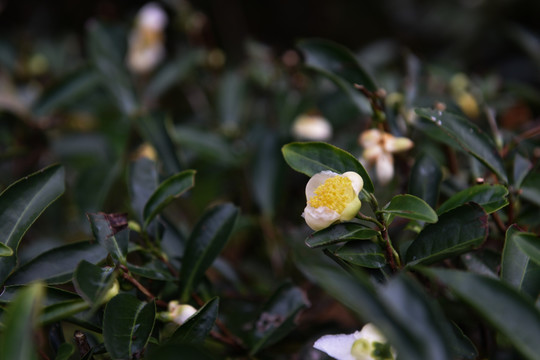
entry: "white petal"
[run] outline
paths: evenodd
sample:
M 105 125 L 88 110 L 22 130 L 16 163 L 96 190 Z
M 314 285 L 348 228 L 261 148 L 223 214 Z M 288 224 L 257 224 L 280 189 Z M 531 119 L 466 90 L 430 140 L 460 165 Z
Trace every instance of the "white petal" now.
M 323 229 L 329 226 L 340 218 L 340 214 L 339 213 L 324 206 L 319 207 L 315 208 L 310 205 L 307 205 L 304 210 L 303 216 L 308 226 L 315 231 Z
M 361 133 L 358 140 L 359 144 L 365 148 L 366 148 L 378 145 L 380 141 L 382 136 L 382 132 L 377 129 L 370 129 Z
M 332 134 L 332 127 L 330 123 L 324 117 L 313 115 L 301 115 L 294 121 L 293 128 L 293 133 L 296 137 L 301 139 L 321 141 L 325 141 L 331 138 Z
M 390 135 L 386 141 L 384 143 L 384 149 L 386 152 L 390 152 L 392 153 L 404 151 L 408 150 L 413 147 L 414 143 L 410 139 L 403 137 L 394 137 Z
M 377 159 L 376 166 L 376 171 L 377 177 L 380 183 L 384 185 L 390 181 L 393 177 L 394 172 L 393 163 L 393 156 L 388 153 L 384 153 Z
M 358 332 L 350 334 L 326 335 L 318 339 L 314 344 L 314 348 L 324 352 L 338 360 L 355 360 L 354 356 L 351 353 L 352 346 L 358 335 Z
M 342 174 L 347 177 L 351 180 L 352 186 L 357 196 L 362 189 L 364 184 L 364 180 L 363 179 L 359 174 L 355 172 L 349 171 Z
M 315 195 L 314 193 L 315 189 L 325 182 L 328 179 L 336 176 L 340 174 L 330 171 L 322 171 L 312 176 L 308 182 L 306 186 L 306 198 L 309 202 L 309 199 Z
M 365 147 L 363 153 L 362 152 L 362 157 L 369 162 L 373 162 L 377 160 L 377 159 L 384 151 L 382 147 L 380 145 L 376 144 L 377 145 L 372 145 L 368 147 Z
M 139 26 L 150 29 L 157 30 L 162 30 L 166 25 L 168 20 L 167 15 L 163 9 L 158 5 L 154 2 L 150 2 L 145 5 L 139 10 L 137 22 Z

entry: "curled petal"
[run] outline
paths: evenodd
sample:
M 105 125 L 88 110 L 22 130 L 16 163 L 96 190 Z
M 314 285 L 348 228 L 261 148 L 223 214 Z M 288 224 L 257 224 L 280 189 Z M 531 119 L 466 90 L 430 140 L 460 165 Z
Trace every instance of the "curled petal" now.
M 387 139 L 384 143 L 384 150 L 387 152 L 393 153 L 400 152 L 408 150 L 412 148 L 414 144 L 410 139 L 403 137 L 394 137 L 390 135 L 392 137 Z
M 304 210 L 303 216 L 308 226 L 315 231 L 323 229 L 329 226 L 335 222 L 340 219 L 340 214 L 337 212 L 326 207 L 320 207 L 316 208 L 309 205 L 307 205 Z
M 380 131 L 376 129 L 368 129 L 361 133 L 358 140 L 359 144 L 365 148 L 369 148 L 373 146 L 376 146 L 381 142 L 383 133 Z

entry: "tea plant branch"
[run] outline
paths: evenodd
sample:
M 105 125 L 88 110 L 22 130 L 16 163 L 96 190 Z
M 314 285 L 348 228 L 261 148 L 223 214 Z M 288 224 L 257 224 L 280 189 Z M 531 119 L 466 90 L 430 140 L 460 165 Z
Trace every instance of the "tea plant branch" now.
M 123 265 L 119 265 L 119 267 L 122 273 L 123 278 L 132 284 L 148 298 L 148 300 L 155 300 L 156 304 L 157 305 L 161 307 L 167 308 L 168 304 L 164 301 L 159 299 L 154 295 L 147 289 L 137 280 L 132 276 L 131 275 L 128 268 L 127 267 Z
M 236 347 L 240 349 L 245 349 L 245 346 L 242 341 L 233 334 L 225 325 L 222 321 L 217 318 L 215 322 L 216 325 L 223 334 L 222 335 L 213 331 L 210 332 L 210 335 L 216 339 L 225 343 L 232 346 Z M 202 307 L 205 303 L 196 293 L 192 293 L 193 298 L 198 305 Z

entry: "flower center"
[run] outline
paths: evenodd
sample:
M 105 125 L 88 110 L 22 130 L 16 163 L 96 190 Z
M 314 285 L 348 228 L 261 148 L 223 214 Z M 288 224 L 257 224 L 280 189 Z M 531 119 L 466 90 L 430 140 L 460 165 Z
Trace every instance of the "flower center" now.
M 348 204 L 354 199 L 355 195 L 351 180 L 345 176 L 337 176 L 330 178 L 316 188 L 314 192 L 316 195 L 311 198 L 308 202 L 312 207 L 317 208 L 324 206 L 341 214 Z

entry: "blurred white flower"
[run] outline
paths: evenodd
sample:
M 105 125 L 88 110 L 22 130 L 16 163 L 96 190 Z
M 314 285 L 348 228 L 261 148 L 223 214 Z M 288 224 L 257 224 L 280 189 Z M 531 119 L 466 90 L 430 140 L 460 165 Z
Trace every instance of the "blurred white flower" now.
M 153 2 L 150 2 L 143 6 L 137 14 L 136 23 L 129 37 L 129 47 L 127 57 L 127 62 L 128 66 L 133 72 L 142 74 L 150 71 L 158 65 L 163 59 L 165 55 L 165 48 L 163 42 L 163 31 L 168 21 L 166 13 L 160 6 Z
M 300 139 L 304 140 L 325 141 L 330 139 L 332 135 L 332 127 L 328 120 L 321 116 L 317 115 L 308 115 L 304 114 L 297 117 L 294 122 L 292 130 L 294 136 Z
M 355 217 L 361 207 L 361 203 L 358 197 L 359 192 L 362 190 L 364 182 L 361 176 L 354 172 L 346 172 L 342 175 L 329 171 L 323 171 L 312 176 L 306 186 L 306 194 L 307 204 L 302 215 L 310 228 L 316 231 L 323 229 L 338 221 L 348 221 Z
M 361 331 L 357 331 L 351 334 L 326 335 L 318 339 L 314 344 L 314 348 L 324 352 L 330 356 L 338 360 L 394 360 L 396 356 L 395 350 L 389 345 L 384 337 L 373 324 L 369 323 L 364 326 Z
M 410 139 L 403 137 L 395 137 L 388 133 L 375 129 L 370 129 L 361 133 L 359 137 L 359 143 L 364 149 L 361 159 L 369 165 L 375 165 L 376 173 L 377 177 L 381 184 L 386 184 L 391 180 L 394 174 L 393 159 L 393 153 L 396 153 L 408 150 L 413 147 L 414 143 Z
M 192 315 L 196 313 L 196 309 L 190 305 L 186 304 L 180 305 L 178 301 L 173 300 L 169 302 L 168 307 L 168 311 L 167 318 L 172 321 L 179 325 L 181 325 L 187 321 Z

